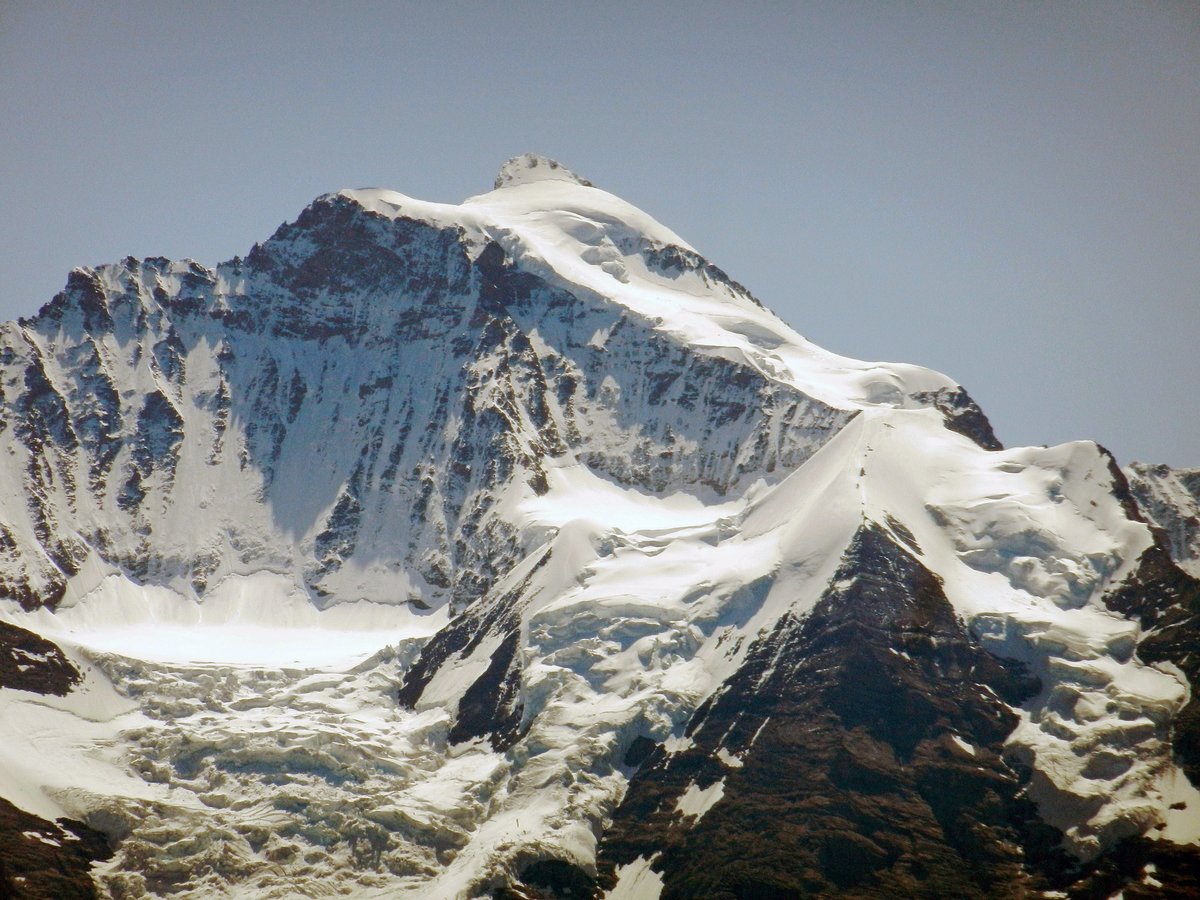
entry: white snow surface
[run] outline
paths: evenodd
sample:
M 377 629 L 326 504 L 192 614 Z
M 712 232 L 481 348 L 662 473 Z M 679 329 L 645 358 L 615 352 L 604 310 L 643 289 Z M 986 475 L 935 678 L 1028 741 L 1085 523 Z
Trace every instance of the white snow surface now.
M 664 885 L 662 877 L 653 870 L 652 866 L 658 854 L 654 854 L 650 859 L 642 857 L 618 869 L 618 881 L 614 888 L 605 895 L 606 900 L 657 900 L 661 895 Z
M 754 480 L 729 497 L 698 489 L 655 494 L 620 485 L 569 456 L 547 461 L 547 492 L 512 491 L 498 507 L 533 549 L 480 603 L 494 602 L 529 577 L 521 623 L 523 737 L 505 754 L 480 741 L 454 746 L 447 741 L 461 695 L 489 663 L 499 639 L 486 640 L 441 668 L 415 711 L 398 708 L 393 693 L 419 646 L 450 618 L 447 607 L 419 613 L 401 602 L 416 574 L 361 570 L 342 575 L 351 586 L 317 610 L 283 551 L 263 538 L 272 566 L 248 572 L 231 552 L 215 569 L 222 575 L 200 599 L 183 589 L 136 584 L 93 560 L 76 575 L 58 612 L 0 608 L 3 618 L 56 640 L 85 672 L 85 684 L 63 700 L 0 690 L 0 718 L 12 738 L 0 746 L 0 795 L 46 818 L 70 814 L 127 837 L 96 879 L 115 894 L 168 883 L 177 896 L 286 896 L 322 887 L 359 896 L 471 898 L 502 882 L 516 858 L 551 856 L 592 867 L 598 830 L 626 790 L 620 758 L 635 734 L 676 740 L 692 712 L 738 668 L 751 642 L 786 614 L 804 615 L 828 587 L 846 547 L 864 521 L 906 528 L 963 621 L 991 651 L 1027 662 L 1046 688 L 1023 708 L 1011 742 L 1034 768 L 1033 797 L 1081 856 L 1162 823 L 1166 840 L 1200 842 L 1200 795 L 1173 763 L 1167 725 L 1189 696 L 1181 672 L 1137 660 L 1138 626 L 1106 609 L 1101 597 L 1128 575 L 1151 539 L 1146 526 L 1128 520 L 1112 491 L 1107 457 L 1091 442 L 990 452 L 946 428 L 943 417 L 914 395 L 957 386 L 943 375 L 919 367 L 848 360 L 813 346 L 743 292 L 695 270 L 670 278 L 648 269 L 639 250 L 645 246 L 692 248 L 645 213 L 545 162 L 518 158 L 497 189 L 456 206 L 423 202 L 384 189 L 341 192 L 371 212 L 458 228 L 477 248 L 494 239 L 517 264 L 571 291 L 606 297 L 658 333 L 712 355 L 746 362 L 769 378 L 856 416 L 801 466 Z M 656 897 L 663 886 L 649 859 L 623 867 L 610 897 Z M 186 449 L 178 478 L 214 495 L 247 490 L 234 466 L 220 466 L 213 486 Z M 724 780 L 681 798 L 678 812 L 697 821 L 722 799 Z M 1186 796 L 1190 814 L 1166 814 L 1168 803 Z
M 696 253 L 681 237 L 629 203 L 609 193 L 567 177 L 511 181 L 486 194 L 470 197 L 460 206 L 421 201 L 387 189 L 344 190 L 340 193 L 381 216 L 413 218 L 439 226 L 461 228 L 480 243 L 494 239 L 523 269 L 569 288 L 599 295 L 628 309 L 657 331 L 712 355 L 747 362 L 766 376 L 799 389 L 814 398 L 840 408 L 897 407 L 917 405 L 913 393 L 957 388 L 956 382 L 939 373 L 918 366 L 864 362 L 830 353 L 803 338 L 774 314 L 753 302 L 745 293 L 692 272 L 671 279 L 651 271 L 637 251 L 646 246 L 674 246 Z
M 693 783 L 676 802 L 676 811 L 698 822 L 713 806 L 721 800 L 724 794 L 725 780 L 721 779 L 702 789 Z
M 409 607 L 360 600 L 336 604 L 322 611 L 314 606 L 306 592 L 289 577 L 269 571 L 243 576 L 229 575 L 212 588 L 200 603 L 164 587 L 136 584 L 121 575 L 106 575 L 95 588 L 52 613 L 44 608 L 28 615 L 10 604 L 0 608 L 0 617 L 33 628 L 63 646 L 75 646 L 92 653 L 111 654 L 164 663 L 208 663 L 255 666 L 344 668 L 357 664 L 386 646 L 411 637 L 428 638 L 448 621 L 445 608 L 422 615 Z

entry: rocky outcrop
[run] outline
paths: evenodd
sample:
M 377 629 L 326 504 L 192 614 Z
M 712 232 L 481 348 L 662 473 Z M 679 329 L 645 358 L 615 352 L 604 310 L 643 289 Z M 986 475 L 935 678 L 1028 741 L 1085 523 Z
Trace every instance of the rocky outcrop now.
M 64 696 L 81 681 L 81 673 L 56 644 L 32 632 L 6 622 L 0 622 L 0 689 L 12 689 L 41 694 Z
M 83 823 L 63 818 L 51 822 L 25 812 L 0 798 L 0 895 L 8 900 L 91 900 L 99 895 L 89 873 L 93 862 L 110 858 L 113 852 L 106 837 Z
M 1134 463 L 1126 471 L 1131 493 L 1142 515 L 1151 523 L 1163 531 L 1172 557 L 1176 563 L 1194 576 L 1200 577 L 1200 469 L 1174 468 L 1164 465 L 1150 465 Z

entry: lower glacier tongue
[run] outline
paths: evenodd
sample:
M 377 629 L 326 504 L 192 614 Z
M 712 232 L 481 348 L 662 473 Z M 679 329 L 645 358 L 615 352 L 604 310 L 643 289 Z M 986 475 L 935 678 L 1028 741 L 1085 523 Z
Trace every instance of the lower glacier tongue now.
M 319 611 L 289 577 L 269 572 L 227 577 L 200 604 L 166 587 L 138 585 L 120 576 L 110 576 L 70 606 L 51 613 L 45 609 L 18 619 L 64 644 L 78 646 L 92 652 L 163 663 L 342 669 L 354 666 L 385 647 L 409 638 L 429 636 L 446 623 L 446 610 L 420 615 L 407 606 L 362 601 L 341 603 Z
M 0 691 L 0 718 L 14 735 L 0 746 L 0 790 L 48 820 L 67 814 L 123 834 L 116 856 L 96 867 L 93 876 L 106 896 L 257 897 L 269 896 L 452 897 L 458 890 L 429 893 L 429 882 L 485 817 L 494 795 L 503 795 L 508 764 L 486 746 L 449 747 L 446 711 L 407 712 L 394 705 L 397 652 L 387 648 L 346 671 L 320 667 L 171 663 L 95 653 L 87 663 L 87 684 L 63 699 L 16 691 Z M 335 645 L 337 629 L 325 629 L 332 654 L 349 648 Z M 534 820 L 532 809 L 521 808 L 522 823 Z M 201 625 L 215 637 L 229 629 Z

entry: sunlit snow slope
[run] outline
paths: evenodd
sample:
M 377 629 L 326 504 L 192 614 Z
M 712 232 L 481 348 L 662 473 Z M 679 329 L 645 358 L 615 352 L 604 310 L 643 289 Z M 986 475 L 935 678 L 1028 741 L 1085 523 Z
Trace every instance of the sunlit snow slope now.
M 0 882 L 18 895 L 54 896 L 62 879 L 115 896 L 708 897 L 1081 895 L 1194 890 L 1200 855 L 1200 702 L 1193 700 L 1200 585 L 1172 559 L 1170 537 L 1137 507 L 1166 481 L 1133 483 L 1095 443 L 1002 450 L 979 408 L 953 380 L 918 366 L 853 361 L 814 347 L 662 224 L 541 156 L 506 162 L 493 191 L 447 206 L 375 189 L 324 195 L 246 256 L 215 268 L 154 258 L 77 271 L 37 316 L 0 329 L 0 720 L 1 839 L 12 852 Z

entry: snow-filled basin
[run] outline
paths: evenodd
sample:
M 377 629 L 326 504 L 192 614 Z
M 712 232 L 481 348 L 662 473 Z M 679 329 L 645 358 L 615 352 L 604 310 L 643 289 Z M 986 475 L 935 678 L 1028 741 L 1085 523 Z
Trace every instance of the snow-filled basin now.
M 273 572 L 227 576 L 198 603 L 166 587 L 138 585 L 121 576 L 110 575 L 72 604 L 52 613 L 44 609 L 25 614 L 13 607 L 0 609 L 0 615 L 7 621 L 38 632 L 61 643 L 99 652 L 167 663 L 205 663 L 267 667 L 342 668 L 355 665 L 382 648 L 408 638 L 429 636 L 447 622 L 445 609 L 421 614 L 405 604 L 394 605 L 363 601 L 339 603 L 325 610 L 318 609 L 292 579 Z

